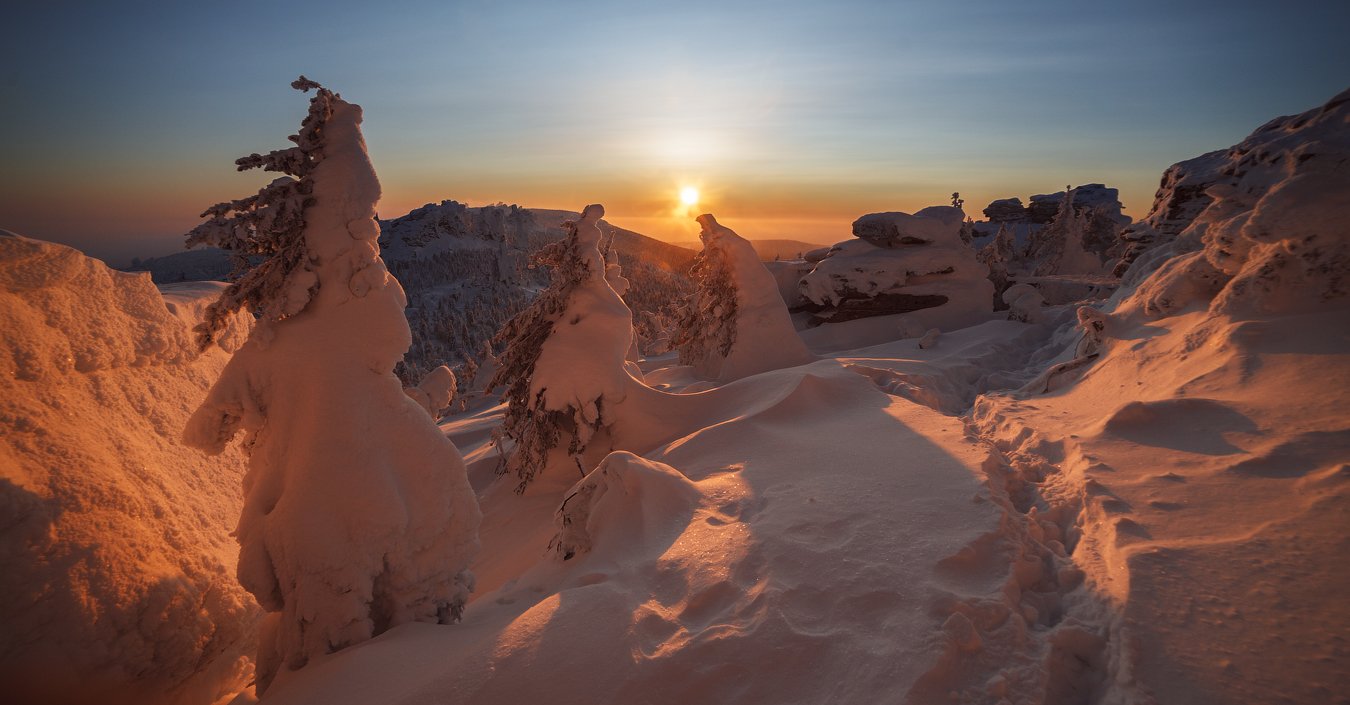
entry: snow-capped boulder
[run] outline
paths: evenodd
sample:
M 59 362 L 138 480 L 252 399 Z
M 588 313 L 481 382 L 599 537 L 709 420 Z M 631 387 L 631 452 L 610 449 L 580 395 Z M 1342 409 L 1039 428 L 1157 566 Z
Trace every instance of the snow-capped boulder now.
M 822 247 L 807 251 L 803 255 L 803 259 L 806 263 L 813 264 L 820 262 L 827 257 L 832 247 Z
M 958 208 L 938 205 L 912 215 L 905 213 L 880 213 L 863 216 L 853 224 L 858 239 L 839 243 L 799 282 L 800 289 L 807 302 L 801 308 L 815 313 L 812 324 L 844 321 L 873 316 L 911 313 L 922 331 L 934 326 L 947 330 L 967 326 L 992 311 L 993 285 L 988 278 L 988 267 L 977 259 L 974 250 L 959 237 L 964 216 Z
M 1100 211 L 1122 226 L 1130 224 L 1131 219 L 1123 214 L 1123 205 L 1119 200 L 1119 190 L 1100 183 L 1093 183 L 1079 186 L 1071 189 L 1074 207 L 1076 211 L 1093 210 Z M 1030 204 L 1027 209 L 1027 218 L 1034 223 L 1048 223 L 1056 217 L 1067 194 L 1066 190 L 1050 194 L 1038 194 L 1030 197 Z
M 250 673 L 248 661 L 261 612 L 233 576 L 237 550 L 230 535 L 238 515 L 245 460 L 238 449 L 209 460 L 180 443 L 179 431 L 230 357 L 218 347 L 197 355 L 191 330 L 224 285 L 211 283 L 171 286 L 162 296 L 147 273 L 119 273 L 71 248 L 0 232 L 0 567 L 0 680 L 6 702 L 209 704 L 246 686 Z M 233 349 L 248 333 L 250 317 L 229 317 L 217 334 L 220 345 Z
M 1002 295 L 1003 302 L 1008 306 L 1010 319 L 1022 322 L 1031 323 L 1040 322 L 1042 317 L 1041 310 L 1045 303 L 1045 299 L 1038 289 L 1029 284 L 1022 283 L 1010 286 Z
M 856 237 L 877 247 L 888 248 L 937 244 L 950 247 L 952 235 L 960 241 L 960 227 L 965 217 L 961 209 L 951 206 L 932 206 L 924 209 L 913 215 L 901 212 L 875 213 L 862 216 L 853 223 L 853 232 Z

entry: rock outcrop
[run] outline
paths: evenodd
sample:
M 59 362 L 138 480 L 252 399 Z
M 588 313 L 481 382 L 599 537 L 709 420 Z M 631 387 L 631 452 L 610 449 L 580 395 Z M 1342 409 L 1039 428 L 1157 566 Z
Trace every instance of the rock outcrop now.
M 984 209 L 983 213 L 988 221 L 992 223 L 1022 222 L 1028 219 L 1028 212 L 1020 198 L 1014 198 L 999 199 L 992 202 Z
M 1149 217 L 1138 226 L 1139 244 L 1151 240 L 1154 247 L 1138 255 L 1125 277 L 1125 283 L 1140 282 L 1126 305 L 1138 306 L 1150 316 L 1172 315 L 1195 305 L 1208 305 L 1211 310 L 1239 320 L 1275 313 L 1292 314 L 1350 302 L 1350 154 L 1350 90 L 1346 90 L 1321 107 L 1298 115 L 1276 118 L 1224 153 L 1211 153 L 1169 168 Z
M 970 324 L 992 310 L 993 284 L 987 279 L 988 267 L 976 259 L 974 250 L 960 239 L 960 230 L 965 214 L 953 206 L 934 206 L 912 214 L 898 212 L 867 214 L 853 223 L 854 234 L 858 239 L 837 244 L 802 280 L 799 287 L 806 302 L 798 308 L 816 314 L 809 323 L 817 325 L 882 315 L 909 314 L 915 324 L 949 330 Z

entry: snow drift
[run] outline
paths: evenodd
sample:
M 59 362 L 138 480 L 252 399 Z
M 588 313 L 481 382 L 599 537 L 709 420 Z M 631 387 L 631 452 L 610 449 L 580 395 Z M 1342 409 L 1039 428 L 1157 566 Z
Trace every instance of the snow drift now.
M 228 352 L 218 348 L 196 357 L 191 330 L 222 284 L 169 285 L 162 296 L 146 274 L 123 274 L 66 247 L 0 232 L 0 515 L 0 597 L 0 682 L 11 702 L 167 703 L 206 704 L 245 685 L 250 675 L 247 654 L 256 632 L 258 608 L 232 575 L 237 550 L 229 535 L 237 516 L 244 458 L 237 450 L 210 461 L 179 443 L 179 430 L 224 366 Z M 248 322 L 235 318 L 221 335 L 221 346 L 232 350 L 248 332 Z

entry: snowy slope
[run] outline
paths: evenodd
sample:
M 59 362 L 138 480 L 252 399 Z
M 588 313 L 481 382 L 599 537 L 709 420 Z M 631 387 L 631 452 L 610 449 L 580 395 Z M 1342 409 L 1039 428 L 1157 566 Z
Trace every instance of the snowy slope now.
M 567 562 L 544 548 L 554 530 L 553 511 L 573 480 L 545 476 L 523 496 L 491 489 L 484 495 L 484 564 L 477 569 L 485 591 L 470 606 L 463 624 L 451 629 L 406 629 L 278 682 L 267 702 L 443 702 L 446 698 L 481 703 L 779 702 L 786 703 L 897 701 L 918 682 L 944 678 L 943 654 L 963 648 L 968 621 L 1006 617 L 1001 570 L 966 548 L 998 530 L 1001 513 L 980 487 L 985 450 L 963 438 L 960 423 L 912 403 L 887 396 L 861 376 L 829 361 L 801 368 L 768 373 L 702 394 L 672 395 L 656 392 L 664 423 L 646 429 L 646 457 L 617 453 L 602 466 L 607 491 L 591 510 L 586 528 L 594 548 Z M 853 435 L 876 439 L 842 454 L 833 439 Z
M 252 672 L 244 655 L 253 649 L 259 609 L 234 578 L 237 548 L 230 534 L 238 517 L 244 461 L 237 449 L 211 461 L 179 442 L 182 428 L 229 356 L 216 348 L 195 359 L 190 329 L 223 285 L 204 283 L 167 286 L 161 296 L 147 275 L 119 273 L 67 247 L 0 233 L 0 556 L 0 677 L 8 702 L 71 702 L 208 703 L 247 684 Z M 240 343 L 248 328 L 240 322 L 221 339 L 226 348 Z
M 454 420 L 443 427 L 464 451 L 485 511 L 481 588 L 461 626 L 404 628 L 293 675 L 271 695 L 278 702 L 600 702 L 1215 703 L 1340 702 L 1350 678 L 1350 614 L 1337 586 L 1344 585 L 1350 454 L 1350 295 L 1346 286 L 1347 99 L 1325 108 L 1271 123 L 1231 155 L 1233 185 L 1207 190 L 1208 203 L 1177 224 L 1176 238 L 1140 256 L 1116 297 L 1097 308 L 1047 307 L 1037 323 L 993 321 L 930 339 L 874 343 L 889 322 L 884 317 L 848 322 L 808 343 L 833 358 L 750 377 L 699 393 L 680 393 L 692 379 L 648 362 L 645 387 L 634 385 L 620 404 L 615 453 L 584 478 L 548 477 L 519 497 L 490 475 L 495 451 L 485 442 L 495 411 Z
M 1125 276 L 1128 285 L 1105 307 L 1103 350 L 1076 383 L 1053 383 L 1047 396 L 1038 387 L 977 401 L 971 426 L 994 442 L 1009 463 L 1011 484 L 1046 515 L 1071 518 L 1072 558 L 1091 586 L 1114 608 L 1092 628 L 1104 666 L 1092 692 L 1111 701 L 1187 703 L 1340 702 L 1350 679 L 1350 654 L 1343 646 L 1350 629 L 1350 610 L 1337 587 L 1350 582 L 1342 557 L 1350 547 L 1345 530 L 1350 511 L 1350 415 L 1350 289 L 1344 282 L 1350 267 L 1350 95 L 1347 91 L 1319 109 L 1269 122 L 1237 147 L 1174 166 L 1145 225 L 1172 239 L 1141 254 Z M 1183 191 L 1201 165 L 1214 171 L 1200 203 Z

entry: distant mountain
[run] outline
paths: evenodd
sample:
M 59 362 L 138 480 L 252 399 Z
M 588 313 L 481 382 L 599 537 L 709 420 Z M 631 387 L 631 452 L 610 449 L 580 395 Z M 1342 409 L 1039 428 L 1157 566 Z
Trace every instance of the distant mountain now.
M 380 252 L 391 272 L 399 279 L 408 297 L 407 315 L 414 341 L 399 372 L 407 380 L 417 380 L 425 371 L 441 364 L 457 365 L 482 358 L 485 343 L 548 282 L 548 271 L 532 266 L 530 256 L 542 246 L 563 238 L 562 222 L 580 215 L 569 211 L 524 208 L 501 204 L 474 208 L 449 200 L 420 207 L 401 217 L 381 221 Z M 671 319 L 692 288 L 686 274 L 696 253 L 601 221 L 600 226 L 631 284 L 624 298 L 633 310 L 640 341 L 648 341 Z M 149 271 L 156 283 L 226 279 L 231 269 L 228 255 L 219 249 L 202 249 L 134 262 L 129 271 Z
M 802 254 L 828 245 L 812 243 L 789 239 L 749 239 L 751 244 L 760 258 L 763 261 L 799 259 Z M 696 252 L 703 248 L 700 240 L 675 242 L 670 244 L 683 248 L 687 248 Z
M 382 222 L 381 249 L 387 264 L 409 293 L 408 317 L 415 341 L 405 360 L 407 377 L 412 380 L 431 367 L 482 358 L 484 345 L 510 317 L 523 308 L 548 282 L 548 272 L 530 265 L 531 254 L 544 245 L 563 238 L 562 222 L 580 216 L 574 212 L 499 205 L 470 208 L 453 200 L 421 207 L 400 218 Z M 631 287 L 624 297 L 633 312 L 640 340 L 649 340 L 667 324 L 692 288 L 686 276 L 695 253 L 601 221 L 600 227 L 617 256 Z
M 228 253 L 216 248 L 201 248 L 143 260 L 135 257 L 125 271 L 149 271 L 155 284 L 165 284 L 188 281 L 225 281 L 232 269 Z

